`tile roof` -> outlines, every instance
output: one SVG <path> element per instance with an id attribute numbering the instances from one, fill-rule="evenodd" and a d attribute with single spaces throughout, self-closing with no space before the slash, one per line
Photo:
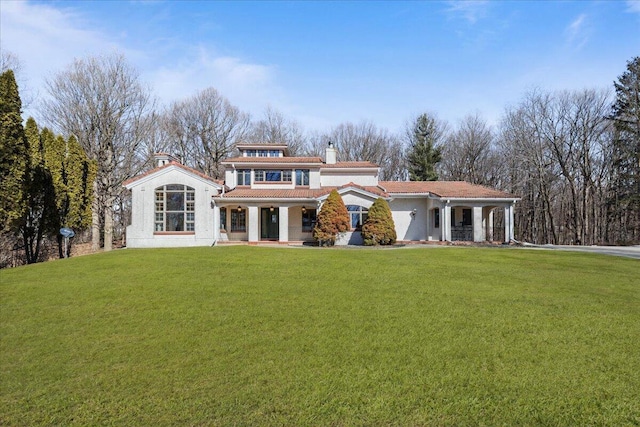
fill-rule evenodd
<path id="1" fill-rule="evenodd" d="M 261 199 L 265 198 L 278 199 L 315 199 L 327 195 L 334 189 L 339 190 L 352 187 L 369 192 L 381 197 L 389 197 L 379 187 L 373 186 L 362 186 L 352 183 L 341 186 L 330 186 L 317 189 L 253 189 L 246 187 L 236 187 L 235 189 L 228 191 L 223 195 L 219 195 L 215 196 L 216 199 L 235 198 L 256 198 Z"/>
<path id="2" fill-rule="evenodd" d="M 310 163 L 316 163 L 321 166 L 323 160 L 319 157 L 234 157 L 232 158 L 226 158 L 221 164 L 242 163 Z"/>
<path id="3" fill-rule="evenodd" d="M 286 199 L 312 199 L 321 196 L 327 192 L 325 189 L 254 189 L 243 187 L 238 187 L 223 194 L 215 196 L 215 198 L 223 200 L 226 198 L 253 198 Z"/>
<path id="4" fill-rule="evenodd" d="M 217 180 L 197 170 L 184 165 L 178 162 L 172 161 L 162 166 L 157 167 L 141 174 L 124 181 L 122 185 L 126 186 L 143 178 L 157 172 L 170 167 L 175 166 L 188 172 L 196 175 L 202 178 L 220 185 L 224 185 L 222 180 Z"/>
<path id="5" fill-rule="evenodd" d="M 509 198 L 507 199 L 518 198 L 515 195 L 483 186 L 461 181 L 413 181 L 409 182 L 395 181 L 380 181 L 378 185 L 391 194 L 415 194 L 430 193 L 440 197 L 463 198 Z"/>
<path id="6" fill-rule="evenodd" d="M 321 168 L 378 168 L 379 166 L 373 163 L 366 161 L 347 161 L 345 162 L 338 162 L 334 164 L 323 164 Z"/>

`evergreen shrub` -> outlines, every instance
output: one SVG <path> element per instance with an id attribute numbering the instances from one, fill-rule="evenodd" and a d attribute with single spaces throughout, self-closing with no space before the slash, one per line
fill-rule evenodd
<path id="1" fill-rule="evenodd" d="M 369 209 L 368 215 L 366 220 L 362 227 L 362 237 L 365 245 L 369 246 L 378 245 L 391 245 L 395 243 L 397 238 L 393 218 L 388 203 L 382 198 L 378 198 Z"/>

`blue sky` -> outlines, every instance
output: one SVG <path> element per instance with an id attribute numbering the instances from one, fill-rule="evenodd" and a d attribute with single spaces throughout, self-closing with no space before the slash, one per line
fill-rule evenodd
<path id="1" fill-rule="evenodd" d="M 164 105 L 212 86 L 240 108 L 259 119 L 268 105 L 311 130 L 323 131 L 342 122 L 368 120 L 391 131 L 400 131 L 408 120 L 425 111 L 454 124 L 468 114 L 478 113 L 493 124 L 497 124 L 505 108 L 518 102 L 526 92 L 535 88 L 546 90 L 612 88 L 613 82 L 625 69 L 627 61 L 640 54 L 640 1 L 527 2 L 523 1 L 300 2 L 108 1 L 60 1 L 46 2 L 3 0 L 0 4 L 0 47 L 17 55 L 23 63 L 20 80 L 34 100 L 25 113 L 37 116 L 37 100 L 45 96 L 44 80 L 65 68 L 74 58 L 115 51 L 124 53 Z"/>

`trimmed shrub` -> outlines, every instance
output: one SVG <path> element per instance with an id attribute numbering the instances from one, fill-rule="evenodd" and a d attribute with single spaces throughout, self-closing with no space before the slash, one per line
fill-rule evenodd
<path id="1" fill-rule="evenodd" d="M 338 233 L 347 231 L 350 227 L 350 219 L 349 214 L 343 201 L 337 190 L 333 190 L 329 195 L 318 214 L 316 225 L 313 230 L 313 238 L 318 241 L 321 246 L 334 244 Z"/>
<path id="2" fill-rule="evenodd" d="M 362 227 L 362 236 L 364 241 L 364 245 L 391 245 L 395 243 L 397 238 L 393 218 L 388 203 L 382 198 L 377 198 L 369 210 L 367 218 Z"/>

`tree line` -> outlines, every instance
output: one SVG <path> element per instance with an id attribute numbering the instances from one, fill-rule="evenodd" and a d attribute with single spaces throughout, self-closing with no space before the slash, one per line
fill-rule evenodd
<path id="1" fill-rule="evenodd" d="M 82 228 L 90 222 L 93 249 L 111 250 L 114 240 L 122 237 L 131 207 L 122 182 L 153 166 L 153 153 L 166 152 L 179 156 L 184 163 L 215 178 L 222 178 L 221 161 L 233 155 L 237 142 L 287 143 L 292 155 L 322 156 L 329 141 L 336 146 L 340 161 L 365 160 L 381 165 L 380 180 L 463 180 L 508 191 L 521 197 L 515 217 L 516 238 L 527 242 L 588 244 L 639 243 L 640 231 L 640 57 L 633 58 L 613 86 L 614 94 L 606 88 L 553 92 L 537 89 L 524 94 L 519 104 L 507 107 L 499 123 L 493 127 L 477 112 L 453 124 L 440 120 L 434 112 L 423 113 L 409 119 L 400 133 L 393 133 L 370 122 L 343 122 L 323 132 L 311 132 L 273 108 L 267 108 L 261 118 L 253 119 L 212 87 L 165 106 L 159 106 L 150 88 L 141 81 L 140 76 L 121 54 L 78 59 L 46 82 L 48 97 L 38 102 L 39 121 L 47 125 L 42 130 L 30 123 L 31 142 L 18 149 L 13 146 L 22 125 L 18 88 L 2 81 L 2 199 L 2 234 L 26 235 L 16 227 L 10 205 L 14 199 L 20 199 L 35 177 L 40 157 L 54 149 L 42 147 L 41 153 L 21 154 L 13 151 L 33 152 L 33 146 L 48 147 L 44 142 L 33 142 L 37 132 L 41 141 L 52 139 L 49 133 L 57 132 L 67 148 L 78 143 L 86 159 L 84 201 L 91 203 L 75 227 Z M 16 65 L 16 59 L 3 57 L 2 72 Z M 14 163 L 12 155 L 24 159 Z M 66 183 L 68 189 L 77 185 Z"/>

